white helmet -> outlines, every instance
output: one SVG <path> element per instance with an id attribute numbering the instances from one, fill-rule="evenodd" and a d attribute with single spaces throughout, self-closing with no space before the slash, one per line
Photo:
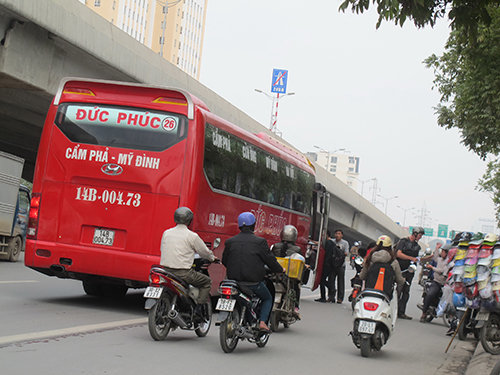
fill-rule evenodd
<path id="1" fill-rule="evenodd" d="M 491 283 L 488 283 L 483 289 L 479 290 L 479 294 L 482 299 L 487 299 L 491 298 L 493 294 L 492 287 Z"/>

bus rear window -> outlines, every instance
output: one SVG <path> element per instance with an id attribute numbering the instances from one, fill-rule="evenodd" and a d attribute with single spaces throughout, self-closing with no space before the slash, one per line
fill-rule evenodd
<path id="1" fill-rule="evenodd" d="M 150 151 L 164 151 L 187 137 L 188 119 L 183 115 L 139 108 L 101 105 L 75 104 L 61 104 L 56 115 L 55 123 L 58 127 L 72 142 Z"/>

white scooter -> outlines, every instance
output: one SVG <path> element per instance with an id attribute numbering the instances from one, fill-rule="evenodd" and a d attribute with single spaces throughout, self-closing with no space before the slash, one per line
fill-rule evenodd
<path id="1" fill-rule="evenodd" d="M 392 301 L 387 294 L 382 291 L 373 289 L 366 289 L 361 292 L 358 297 L 353 312 L 353 329 L 350 334 L 356 347 L 361 349 L 361 355 L 364 357 L 369 357 L 372 350 L 381 350 L 382 346 L 386 344 L 393 332 L 397 318 L 398 303 L 396 283 L 393 287 L 393 296 Z M 412 261 L 410 267 L 402 272 L 409 272 L 414 273 L 417 267 Z"/>
<path id="2" fill-rule="evenodd" d="M 361 349 L 361 355 L 364 357 L 369 357 L 372 350 L 379 350 L 385 345 L 392 334 L 394 329 L 397 317 L 397 295 L 396 288 L 394 288 L 394 297 L 391 301 L 385 292 L 373 289 L 365 289 L 359 295 L 353 311 L 353 329 L 350 334 L 356 347 Z"/>

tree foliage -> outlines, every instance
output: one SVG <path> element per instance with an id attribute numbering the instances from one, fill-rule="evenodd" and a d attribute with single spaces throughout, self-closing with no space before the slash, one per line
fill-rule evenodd
<path id="1" fill-rule="evenodd" d="M 457 29 L 452 32 L 447 42 L 443 55 L 439 57 L 432 55 L 424 61 L 427 67 L 434 69 L 435 76 L 434 83 L 441 95 L 440 103 L 436 108 L 439 125 L 448 129 L 455 128 L 460 130 L 463 144 L 470 150 L 476 153 L 484 160 L 490 154 L 496 155 L 500 153 L 500 14 L 499 7 L 490 8 L 491 21 L 489 25 L 479 24 L 477 38 L 473 41 L 467 37 L 462 29 Z"/>
<path id="2" fill-rule="evenodd" d="M 424 61 L 427 67 L 434 69 L 434 85 L 441 95 L 440 102 L 435 109 L 438 116 L 438 124 L 446 129 L 457 128 L 461 134 L 461 142 L 470 150 L 476 153 L 482 160 L 489 159 L 486 171 L 478 183 L 478 189 L 489 193 L 496 209 L 497 222 L 500 227 L 500 0 L 343 0 L 339 10 L 344 11 L 351 6 L 353 12 L 362 13 L 369 9 L 370 4 L 376 5 L 379 18 L 376 27 L 380 27 L 382 21 L 392 21 L 402 26 L 407 19 L 412 20 L 416 27 L 420 28 L 427 25 L 434 26 L 437 20 L 447 15 L 451 23 L 452 31 L 445 47 L 445 51 L 442 56 L 432 55 Z"/>
<path id="3" fill-rule="evenodd" d="M 490 5 L 500 5 L 500 0 L 344 0 L 341 4 L 339 10 L 344 12 L 350 7 L 354 13 L 362 13 L 369 9 L 371 3 L 376 6 L 379 17 L 376 26 L 378 29 L 383 21 L 394 21 L 396 25 L 402 26 L 408 18 L 412 20 L 416 27 L 420 28 L 428 25 L 433 27 L 439 18 L 444 18 L 447 14 L 453 29 L 462 28 L 468 32 L 475 32 L 476 25 L 480 23 L 487 24 L 490 22 L 489 14 L 486 8 Z"/>

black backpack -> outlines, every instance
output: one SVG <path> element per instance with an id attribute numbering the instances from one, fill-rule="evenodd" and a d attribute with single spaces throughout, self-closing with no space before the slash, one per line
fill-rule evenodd
<path id="1" fill-rule="evenodd" d="M 373 289 L 382 291 L 389 296 L 391 300 L 393 296 L 394 275 L 394 271 L 390 263 L 374 263 L 370 266 L 366 280 L 365 285 L 366 289 Z"/>
<path id="2" fill-rule="evenodd" d="M 331 263 L 333 267 L 338 267 L 342 266 L 345 261 L 345 255 L 342 249 L 338 246 L 337 246 L 333 240 L 329 240 L 332 242 L 333 246 L 333 252 L 332 256 Z"/>

